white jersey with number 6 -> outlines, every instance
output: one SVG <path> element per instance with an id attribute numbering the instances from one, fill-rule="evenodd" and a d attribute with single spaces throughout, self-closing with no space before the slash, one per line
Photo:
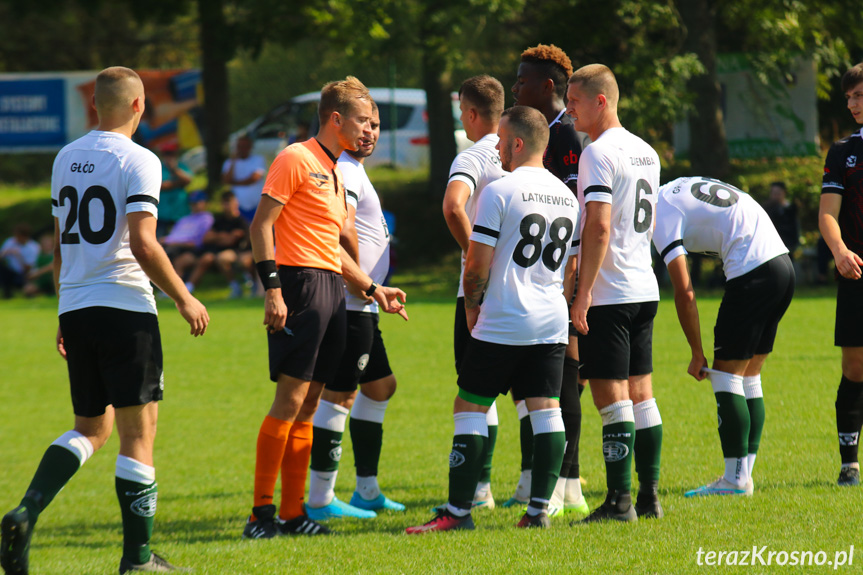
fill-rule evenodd
<path id="1" fill-rule="evenodd" d="M 54 161 L 51 192 L 52 214 L 58 218 L 62 261 L 60 278 L 59 313 L 95 306 L 111 307 L 131 311 L 157 313 L 150 281 L 131 252 L 127 214 L 144 211 L 157 215 L 161 178 L 161 164 L 156 155 L 124 136 L 113 132 L 92 131 L 63 148 Z"/>
<path id="2" fill-rule="evenodd" d="M 476 218 L 470 240 L 495 247 L 486 293 L 471 337 L 487 342 L 509 345 L 529 345 L 568 342 L 568 306 L 563 294 L 563 281 L 567 259 L 577 253 L 579 207 L 568 187 L 545 168 L 518 167 L 511 175 L 488 185 L 479 199 Z"/>
<path id="3" fill-rule="evenodd" d="M 660 166 L 658 156 L 651 146 L 624 128 L 611 128 L 602 133 L 600 137 L 585 148 L 579 163 L 578 198 L 583 211 L 588 202 L 597 201 L 611 204 L 610 241 L 592 293 L 592 306 L 659 301 L 658 285 L 653 273 L 650 246 L 652 237 L 656 195 L 659 185 Z"/>
<path id="4" fill-rule="evenodd" d="M 717 180 L 701 177 L 683 177 L 666 184 L 659 189 L 657 208 L 657 220 L 654 242 L 658 251 L 666 263 L 689 252 L 712 254 L 721 257 L 725 276 L 729 280 L 743 275 L 772 259 L 788 251 L 765 210 L 749 195 L 733 186 Z"/>

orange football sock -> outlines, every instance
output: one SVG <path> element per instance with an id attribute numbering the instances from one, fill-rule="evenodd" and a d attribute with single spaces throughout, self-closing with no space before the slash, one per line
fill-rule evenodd
<path id="1" fill-rule="evenodd" d="M 281 479 L 282 483 L 281 500 L 279 515 L 282 519 L 291 519 L 304 514 L 303 505 L 307 472 L 309 466 L 313 435 L 313 426 L 311 422 L 295 422 L 291 428 L 281 465 Z"/>
<path id="2" fill-rule="evenodd" d="M 257 444 L 257 452 L 254 487 L 254 507 L 273 504 L 274 500 L 274 492 L 281 464 L 285 453 L 285 449 L 292 426 L 291 422 L 279 420 L 268 415 L 264 419 L 260 429 Z"/>

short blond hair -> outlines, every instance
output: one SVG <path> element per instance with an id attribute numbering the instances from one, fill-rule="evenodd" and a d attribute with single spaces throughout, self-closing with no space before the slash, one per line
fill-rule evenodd
<path id="1" fill-rule="evenodd" d="M 136 98 L 143 94 L 143 84 L 139 75 L 133 70 L 120 66 L 115 66 L 104 69 L 97 75 L 95 85 L 94 98 L 97 111 L 106 112 L 128 108 Z"/>
<path id="2" fill-rule="evenodd" d="M 326 84 L 322 89 L 318 109 L 318 113 L 321 126 L 325 125 L 332 113 L 337 112 L 343 115 L 348 115 L 352 111 L 357 100 L 372 101 L 368 88 L 358 79 L 353 76 L 347 76 L 345 80 L 331 82 Z"/>
<path id="3" fill-rule="evenodd" d="M 619 88 L 614 74 L 611 69 L 604 65 L 600 64 L 590 64 L 577 69 L 568 80 L 568 84 L 579 84 L 582 90 L 592 97 L 601 94 L 605 96 L 608 103 L 612 108 L 616 108 L 619 100 Z"/>

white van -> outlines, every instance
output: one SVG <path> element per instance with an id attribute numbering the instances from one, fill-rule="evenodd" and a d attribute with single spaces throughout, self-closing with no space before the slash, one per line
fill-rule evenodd
<path id="1" fill-rule="evenodd" d="M 381 123 L 381 133 L 375 152 L 364 162 L 367 167 L 385 164 L 414 169 L 428 167 L 430 159 L 429 152 L 428 118 L 426 107 L 426 92 L 419 89 L 395 88 L 370 88 L 371 95 L 379 107 Z M 232 148 L 236 139 L 242 134 L 249 134 L 254 140 L 253 152 L 262 155 L 269 164 L 285 146 L 297 140 L 297 134 L 305 128 L 307 136 L 312 136 L 317 133 L 319 126 L 317 111 L 320 92 L 311 92 L 293 98 L 254 120 L 245 127 L 231 135 L 230 141 Z M 455 135 L 458 151 L 462 151 L 471 145 L 466 136 L 459 120 L 458 94 L 453 94 L 453 111 L 456 127 Z"/>

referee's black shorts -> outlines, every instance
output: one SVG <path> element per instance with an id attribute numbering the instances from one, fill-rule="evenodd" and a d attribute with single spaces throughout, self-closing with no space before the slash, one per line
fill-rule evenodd
<path id="1" fill-rule="evenodd" d="M 314 381 L 332 385 L 345 347 L 346 331 L 346 314 L 343 277 L 336 272 L 312 268 L 281 266 L 279 272 L 282 293 L 288 312 L 285 329 L 268 336 L 270 379 L 275 382 L 281 374 L 305 381 Z"/>

